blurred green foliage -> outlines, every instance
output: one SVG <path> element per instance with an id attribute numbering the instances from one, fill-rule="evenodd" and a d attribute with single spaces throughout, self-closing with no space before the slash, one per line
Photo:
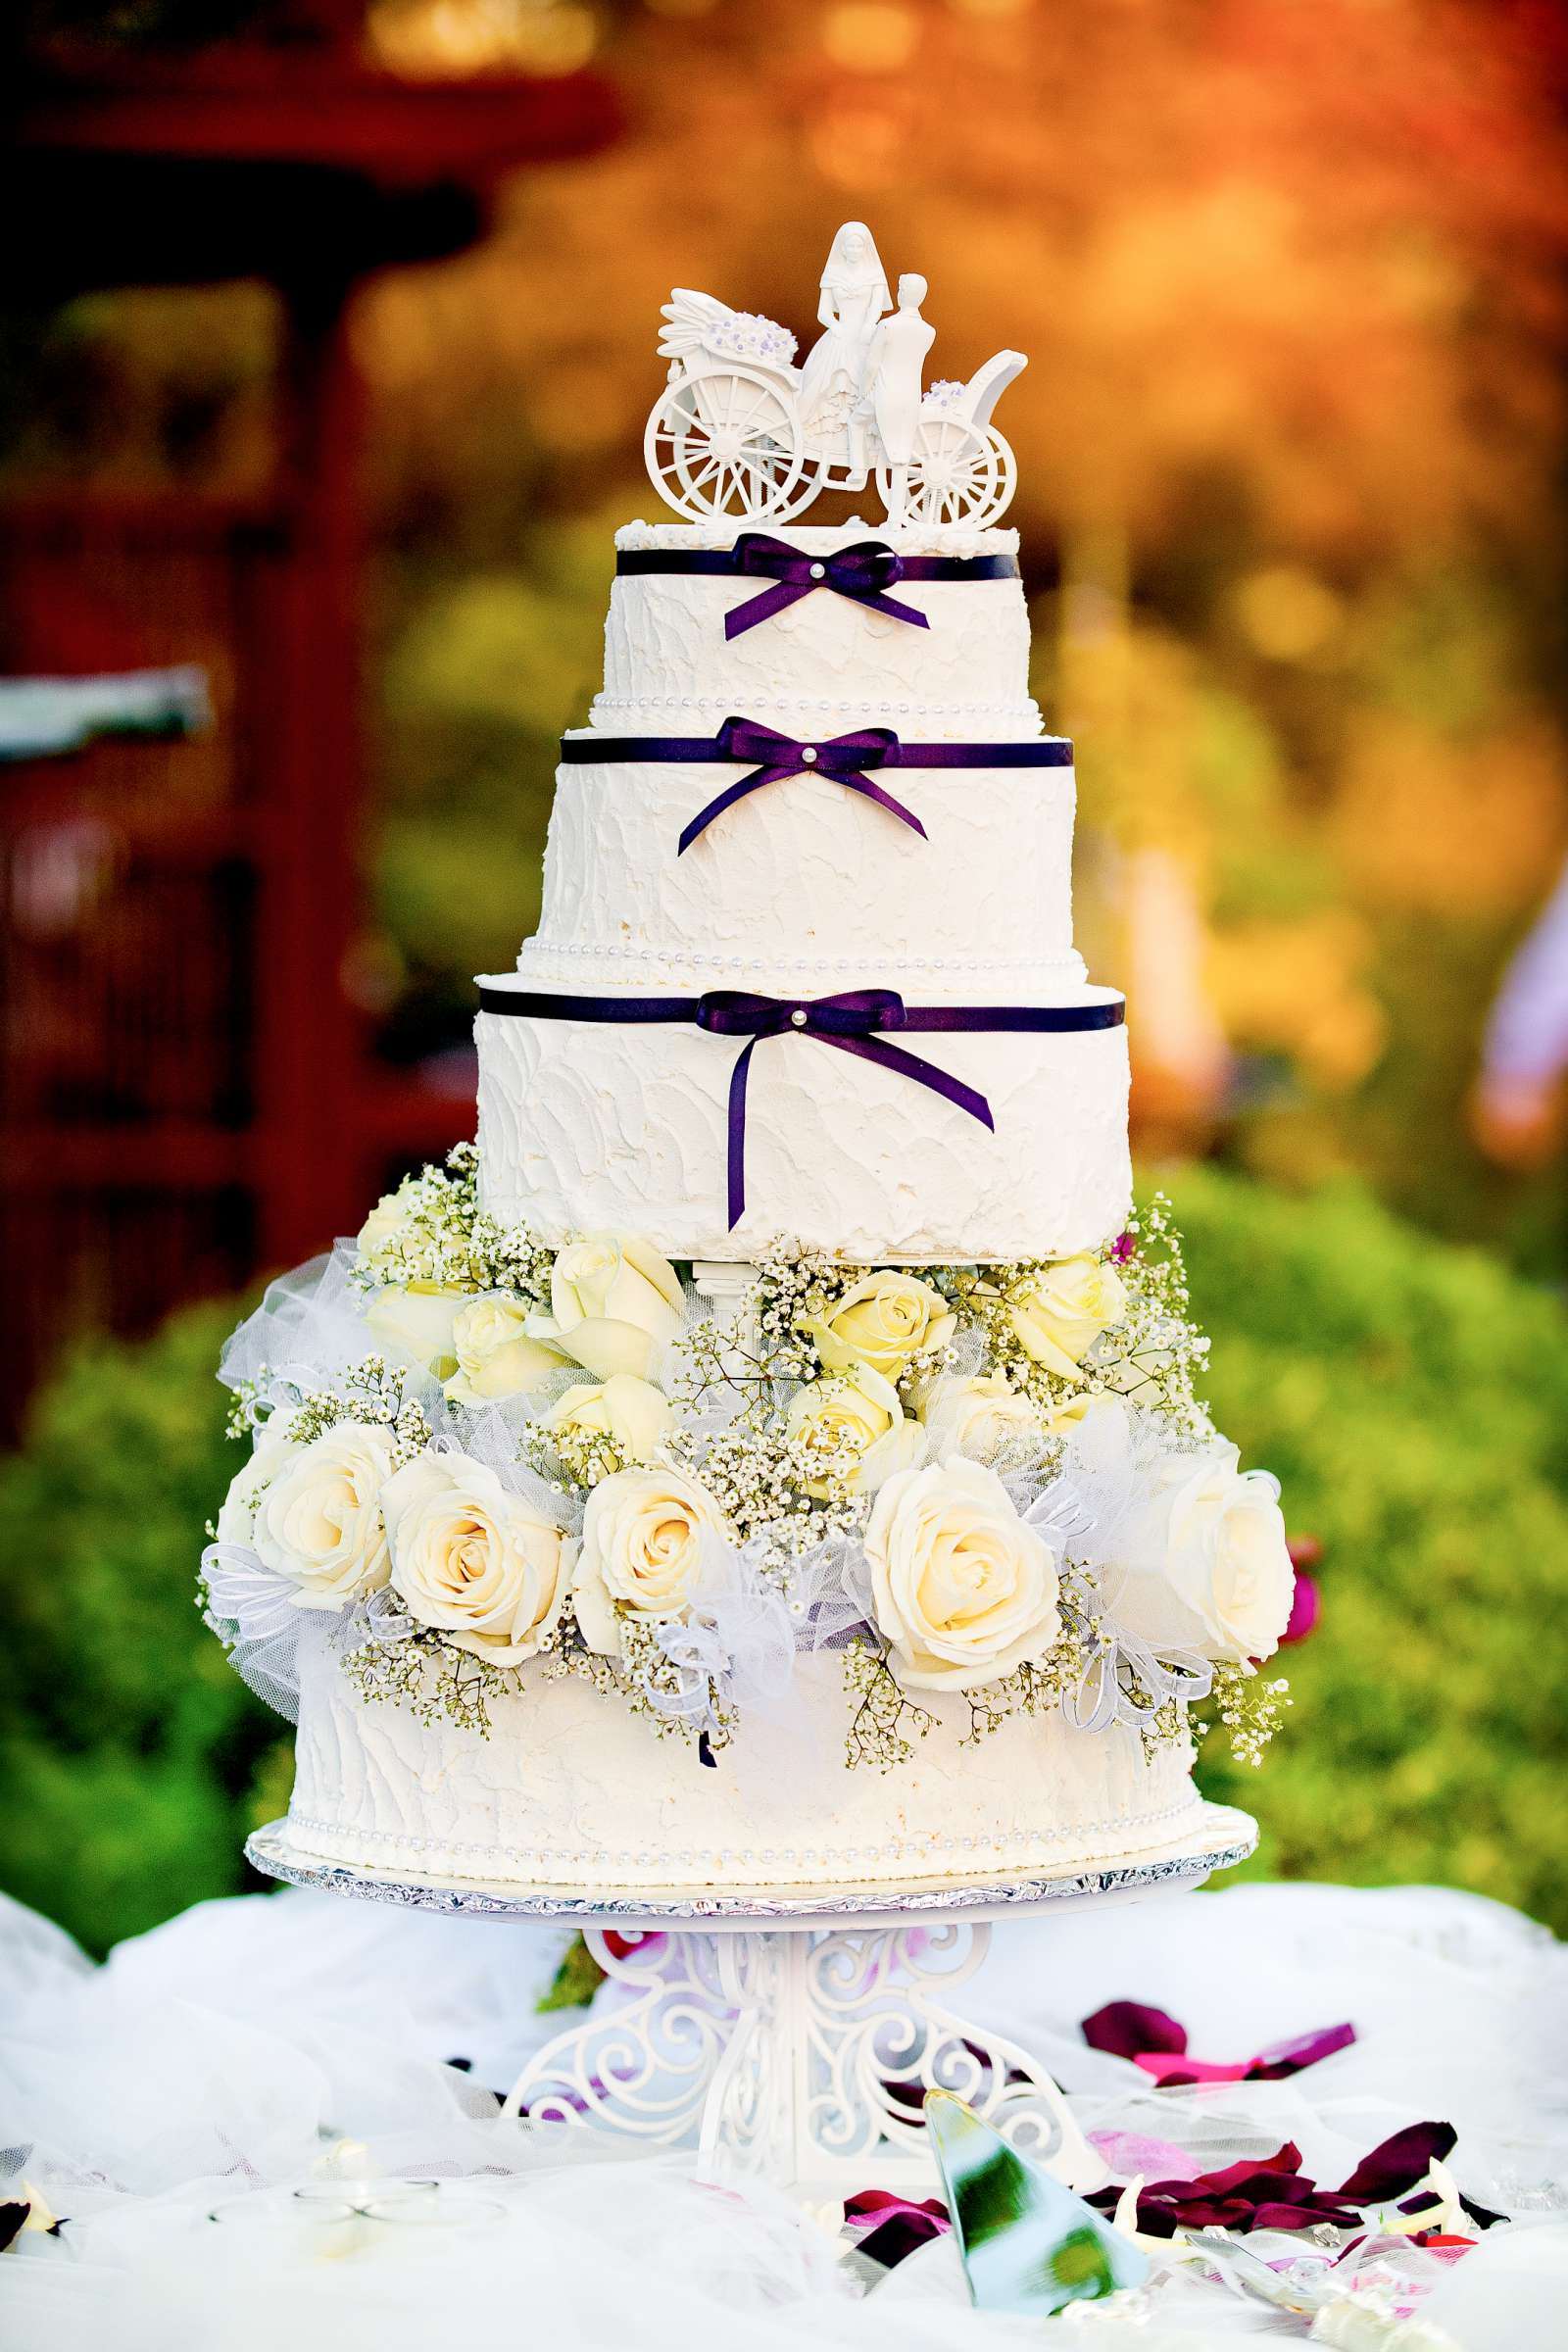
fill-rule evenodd
<path id="1" fill-rule="evenodd" d="M 1326 1544 L 1322 1629 L 1285 1658 L 1297 1701 L 1262 1772 L 1241 1774 L 1213 1752 L 1202 1768 L 1207 1791 L 1257 1811 L 1264 1831 L 1254 1874 L 1368 1883 L 1434 1881 L 1478 1888 L 1568 1929 L 1561 1807 L 1560 1697 L 1568 1668 L 1568 1323 L 1557 1301 L 1483 1256 L 1430 1241 L 1349 1188 L 1294 1198 L 1201 1168 L 1173 1183 L 1200 1316 L 1215 1339 L 1210 1396 L 1221 1426 L 1284 1480 L 1289 1526 Z M 0 1681 L 0 1881 L 100 1949 L 194 1901 L 246 1884 L 239 1848 L 247 1827 L 283 1809 L 289 1779 L 287 1735 L 234 1678 L 192 1604 L 201 1536 L 240 1456 L 223 1437 L 224 1401 L 212 1371 L 234 1309 L 212 1305 L 179 1316 L 142 1347 L 96 1342 L 73 1354 L 38 1398 L 25 1449 L 0 1467 L 0 1540 L 15 1567 Z"/>
<path id="2" fill-rule="evenodd" d="M 1215 1338 L 1209 1399 L 1220 1426 L 1282 1479 L 1288 1526 L 1324 1543 L 1320 1631 L 1282 1656 L 1295 1699 L 1279 1741 L 1260 1772 L 1238 1772 L 1212 1747 L 1201 1774 L 1207 1793 L 1256 1811 L 1264 1831 L 1250 1876 L 1465 1885 L 1568 1929 L 1560 1787 L 1564 1761 L 1561 1694 L 1568 1677 L 1568 1326 L 1559 1301 L 1480 1253 L 1432 1243 L 1348 1187 L 1297 1198 L 1194 1168 L 1172 1185 L 1200 1319 Z"/>
<path id="3" fill-rule="evenodd" d="M 213 1376 L 219 1348 L 236 1316 L 232 1306 L 208 1305 L 180 1314 L 140 1347 L 99 1340 L 77 1348 L 35 1399 L 25 1448 L 0 1466 L 0 1555 L 8 1561 L 6 1630 L 0 1663 L 0 1880 L 11 1893 L 57 1918 L 94 1949 L 156 1924 L 192 1901 L 234 1890 L 245 1876 L 239 1853 L 252 1789 L 285 1730 L 241 1685 L 196 1612 L 193 1582 L 204 1531 L 239 1459 L 224 1435 L 227 1399 Z"/>

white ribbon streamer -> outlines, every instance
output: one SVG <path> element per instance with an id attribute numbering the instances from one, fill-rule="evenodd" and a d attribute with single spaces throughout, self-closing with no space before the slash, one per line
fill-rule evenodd
<path id="1" fill-rule="evenodd" d="M 678 1687 L 672 1691 L 649 1681 L 643 1685 L 656 1709 L 708 1733 L 717 1731 L 715 1700 L 738 1711 L 764 1711 L 787 1691 L 794 1673 L 795 1634 L 787 1601 L 732 1546 L 710 1540 L 703 1544 L 700 1573 L 684 1619 L 658 1622 L 653 1629 L 660 1650 L 678 1672 Z"/>
<path id="2" fill-rule="evenodd" d="M 266 1565 L 251 1547 L 221 1542 L 209 1544 L 201 1556 L 208 1596 L 206 1622 L 224 1643 L 230 1663 L 263 1701 L 289 1722 L 298 1722 L 299 1684 L 297 1658 L 300 1638 L 313 1622 L 331 1619 L 335 1612 L 301 1608 L 294 1581 Z"/>

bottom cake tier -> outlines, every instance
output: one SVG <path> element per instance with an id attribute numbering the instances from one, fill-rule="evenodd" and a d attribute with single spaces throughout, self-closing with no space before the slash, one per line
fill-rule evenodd
<path id="1" fill-rule="evenodd" d="M 937 1723 L 908 1760 L 884 1773 L 845 1762 L 849 1716 L 839 1658 L 829 1653 L 800 1659 L 787 1723 L 752 1716 L 710 1768 L 682 1738 L 659 1738 L 650 1722 L 607 1703 L 584 1680 L 534 1676 L 524 1693 L 493 1703 L 488 1737 L 360 1698 L 328 1642 L 302 1642 L 296 1780 L 287 1832 L 295 1854 L 336 1864 L 424 1877 L 611 1892 L 652 1885 L 692 1890 L 908 1882 L 1067 1869 L 1152 1854 L 1194 1835 L 1205 1819 L 1185 1741 L 1147 1758 L 1139 1735 L 1119 1725 L 1089 1737 L 1070 1730 L 1056 1712 L 1012 1718 L 975 1744 L 961 1744 L 971 1717 L 962 1697 L 923 1696 Z"/>

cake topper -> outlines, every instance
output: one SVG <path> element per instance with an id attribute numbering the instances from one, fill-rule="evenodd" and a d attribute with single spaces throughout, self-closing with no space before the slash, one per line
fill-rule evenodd
<path id="1" fill-rule="evenodd" d="M 668 379 L 645 428 L 645 456 L 653 485 L 675 512 L 693 518 L 782 522 L 799 516 L 821 489 L 862 489 L 872 473 L 890 524 L 977 528 L 997 520 L 1010 501 L 1017 473 L 1011 448 L 991 421 L 998 398 L 1028 363 L 1018 351 L 998 352 L 966 383 L 941 382 L 923 390 L 923 368 L 935 334 L 920 313 L 927 281 L 913 272 L 900 277 L 896 308 L 874 240 L 865 224 L 852 220 L 838 230 L 822 272 L 817 316 L 823 331 L 800 367 L 793 335 L 766 318 L 732 310 L 708 294 L 677 288 L 664 308 L 659 353 L 669 361 Z"/>

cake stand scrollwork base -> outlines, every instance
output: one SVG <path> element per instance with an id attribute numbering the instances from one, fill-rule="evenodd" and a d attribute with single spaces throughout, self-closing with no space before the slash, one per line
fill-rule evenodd
<path id="1" fill-rule="evenodd" d="M 1081 2133 L 1058 2087 L 1021 2046 L 964 2018 L 962 1992 L 985 1959 L 992 1921 L 1134 1902 L 1195 1887 L 1254 1850 L 1257 1824 L 1240 1811 L 1206 1802 L 1183 1838 L 1136 1856 L 1032 1877 L 983 1875 L 902 1887 L 644 1888 L 635 1892 L 409 1877 L 394 1869 L 332 1862 L 302 1847 L 287 1820 L 252 1832 L 245 1852 L 258 1870 L 286 1883 L 359 1900 L 503 1923 L 568 1923 L 583 1934 L 606 1978 L 590 2010 L 535 2052 L 506 2099 L 505 2113 L 571 2131 L 596 2129 L 630 2145 L 693 2150 L 709 2179 L 762 2176 L 813 2205 L 874 2187 L 929 2195 L 939 2184 L 924 2139 L 923 2094 L 934 2087 L 955 2091 L 1014 2145 L 1081 2194 L 1103 2183 L 1106 2169 Z"/>
<path id="2" fill-rule="evenodd" d="M 558 2035 L 531 2059 L 506 2101 L 505 2113 L 575 2127 L 603 2127 L 650 2145 L 695 2146 L 710 2178 L 761 2175 L 808 2199 L 833 2199 L 871 2186 L 930 2194 L 936 2171 L 925 2145 L 923 2098 L 932 2087 L 954 2091 L 1064 2183 L 1081 2191 L 1101 2185 L 1106 2170 L 1078 2129 L 1056 2083 L 1016 2043 L 968 2024 L 949 2002 L 983 1960 L 991 1929 L 972 1920 L 831 1929 L 764 1928 L 725 1933 L 587 1927 L 585 1939 L 607 1977 L 590 2017 Z"/>

